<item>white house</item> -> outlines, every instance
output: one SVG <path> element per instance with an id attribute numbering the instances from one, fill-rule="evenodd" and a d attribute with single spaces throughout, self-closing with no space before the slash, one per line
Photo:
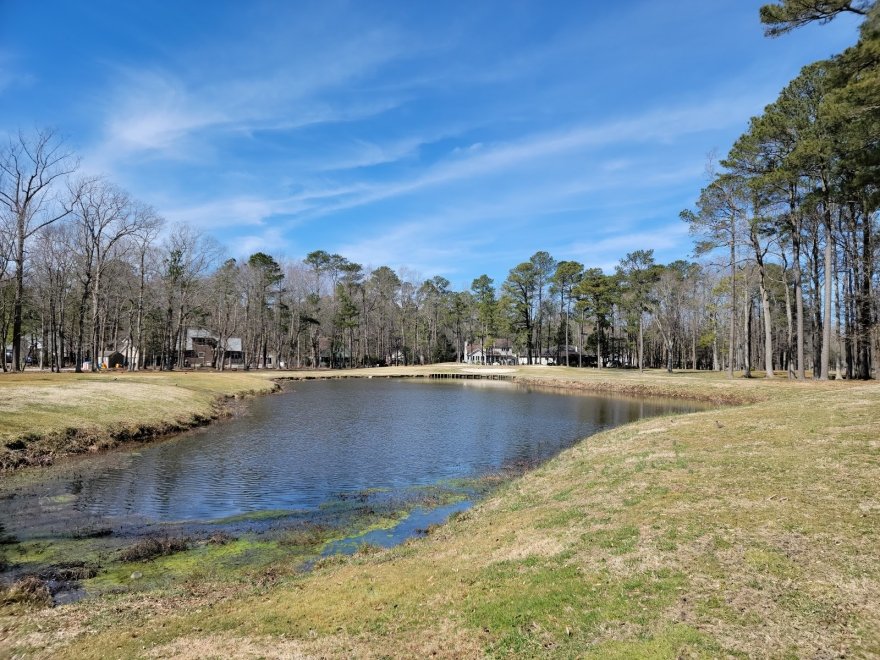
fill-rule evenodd
<path id="1" fill-rule="evenodd" d="M 516 364 L 517 360 L 517 355 L 513 352 L 511 342 L 507 339 L 496 339 L 491 345 L 481 346 L 480 343 L 470 343 L 465 346 L 465 362 L 469 364 L 508 365 Z"/>

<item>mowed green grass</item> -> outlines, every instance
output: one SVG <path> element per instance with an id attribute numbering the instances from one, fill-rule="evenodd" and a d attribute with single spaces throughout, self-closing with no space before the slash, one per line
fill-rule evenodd
<path id="1" fill-rule="evenodd" d="M 0 652 L 60 657 L 386 657 L 439 656 L 596 657 L 761 656 L 784 657 L 868 656 L 880 654 L 880 386 L 873 383 L 790 383 L 785 380 L 728 381 L 717 374 L 605 372 L 523 368 L 516 375 L 546 380 L 549 385 L 612 391 L 641 391 L 748 403 L 698 413 L 640 421 L 591 437 L 540 468 L 504 486 L 483 503 L 428 536 L 390 550 L 330 561 L 308 574 L 283 573 L 282 577 L 232 587 L 208 577 L 156 593 L 122 593 L 65 607 L 0 617 Z"/>

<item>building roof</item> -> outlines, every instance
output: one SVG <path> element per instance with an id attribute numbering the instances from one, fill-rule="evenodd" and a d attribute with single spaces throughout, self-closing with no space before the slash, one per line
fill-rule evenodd
<path id="1" fill-rule="evenodd" d="M 215 344 L 219 343 L 218 337 L 208 330 L 201 328 L 187 328 L 186 341 L 186 345 L 185 350 L 189 351 L 193 350 L 193 339 L 211 339 Z M 242 352 L 242 341 L 240 337 L 230 337 L 225 340 L 225 351 Z"/>
<path id="2" fill-rule="evenodd" d="M 510 355 L 512 351 L 512 342 L 508 339 L 496 339 L 491 344 L 486 343 L 485 347 L 487 354 L 504 355 Z M 481 346 L 479 342 L 467 343 L 465 349 L 466 354 L 473 354 L 480 353 L 482 350 Z"/>

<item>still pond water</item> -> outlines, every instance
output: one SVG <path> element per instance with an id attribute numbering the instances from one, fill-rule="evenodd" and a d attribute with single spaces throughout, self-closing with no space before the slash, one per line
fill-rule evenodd
<path id="1" fill-rule="evenodd" d="M 678 401 L 575 395 L 530 389 L 498 381 L 426 381 L 418 379 L 353 379 L 300 382 L 288 385 L 285 392 L 252 400 L 245 415 L 166 441 L 75 462 L 38 487 L 50 490 L 21 489 L 17 497 L 0 499 L 0 519 L 14 519 L 18 534 L 48 532 L 52 519 L 83 517 L 115 526 L 135 520 L 144 525 L 181 521 L 209 521 L 262 511 L 315 511 L 364 492 L 398 493 L 462 478 L 476 478 L 509 466 L 544 461 L 588 435 L 644 417 L 703 409 L 706 405 Z"/>

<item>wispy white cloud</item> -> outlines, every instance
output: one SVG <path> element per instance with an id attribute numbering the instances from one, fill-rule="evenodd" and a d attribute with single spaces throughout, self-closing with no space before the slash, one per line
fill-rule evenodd
<path id="1" fill-rule="evenodd" d="M 206 229 L 239 226 L 258 226 L 263 225 L 266 218 L 277 213 L 277 207 L 274 200 L 243 196 L 224 198 L 194 205 L 162 208 L 161 212 L 171 220 Z"/>
<path id="2" fill-rule="evenodd" d="M 444 204 L 429 213 L 407 214 L 378 226 L 367 236 L 344 242 L 332 248 L 359 262 L 411 267 L 451 277 L 486 260 L 488 254 L 493 259 L 510 259 L 508 267 L 539 249 L 546 249 L 559 258 L 576 259 L 590 266 L 611 268 L 626 252 L 652 246 L 661 254 L 675 249 L 684 250 L 689 241 L 686 226 L 677 220 L 678 207 L 668 214 L 670 222 L 655 230 L 636 229 L 648 213 L 669 202 L 661 194 L 673 180 L 686 181 L 700 170 L 693 166 L 653 176 L 647 173 L 651 164 L 633 162 L 634 171 L 624 172 L 612 168 L 612 172 L 571 181 L 562 181 L 514 189 L 505 195 L 471 199 Z M 549 217 L 575 214 L 584 218 L 575 228 L 565 228 L 557 221 L 549 221 Z M 617 199 L 616 191 L 629 189 L 634 178 L 642 181 L 636 200 L 630 196 Z"/>
<path id="3" fill-rule="evenodd" d="M 610 122 L 575 126 L 567 130 L 531 135 L 512 142 L 492 145 L 481 144 L 479 149 L 457 150 L 448 158 L 412 178 L 385 181 L 364 186 L 362 192 L 322 206 L 316 213 L 322 215 L 364 205 L 457 181 L 470 180 L 528 166 L 538 166 L 550 160 L 573 154 L 595 152 L 609 147 L 655 143 L 668 144 L 686 136 L 740 124 L 760 105 L 762 97 L 738 94 L 734 97 L 719 97 L 687 106 L 654 109 L 640 115 Z M 681 178 L 681 172 L 675 168 L 651 175 L 656 178 Z M 624 171 L 626 161 L 614 160 L 611 167 L 605 166 L 606 172 Z"/>
<path id="4" fill-rule="evenodd" d="M 0 95 L 17 86 L 32 84 L 35 80 L 34 76 L 23 68 L 21 63 L 15 55 L 7 51 L 0 50 Z"/>
<path id="5" fill-rule="evenodd" d="M 611 255 L 622 257 L 625 253 L 640 249 L 653 249 L 658 252 L 679 247 L 688 236 L 688 228 L 686 224 L 677 220 L 658 227 L 636 231 L 616 232 L 610 235 L 606 234 L 596 240 L 582 240 L 575 243 L 571 246 L 572 254 L 579 255 L 586 263 L 595 262 Z"/>
<path id="6" fill-rule="evenodd" d="M 549 250 L 556 258 L 577 260 L 589 267 L 599 267 L 610 273 L 625 254 L 640 249 L 654 249 L 659 262 L 668 260 L 672 254 L 686 253 L 691 242 L 685 223 L 674 221 L 652 229 L 614 231 L 590 238 L 591 227 L 585 225 L 576 242 L 571 234 L 543 230 L 538 226 L 510 226 L 506 223 L 484 223 L 481 227 L 467 222 L 445 224 L 433 223 L 423 218 L 415 221 L 406 222 L 378 232 L 374 236 L 342 244 L 335 249 L 354 261 L 370 265 L 389 265 L 394 268 L 414 268 L 431 275 L 441 274 L 454 280 L 462 274 L 476 270 L 495 271 L 497 262 L 502 262 L 504 271 L 538 250 Z"/>
<path id="7" fill-rule="evenodd" d="M 176 204 L 172 202 L 160 203 L 158 207 L 164 215 L 171 219 L 203 228 L 219 228 L 246 225 L 256 226 L 265 224 L 269 219 L 283 217 L 285 229 L 290 229 L 296 222 L 293 218 L 316 207 L 325 199 L 336 199 L 361 192 L 364 187 L 359 184 L 345 186 L 311 187 L 289 195 L 261 195 L 235 193 L 231 195 L 218 195 L 206 201 L 200 201 L 188 204 Z"/>
<path id="8" fill-rule="evenodd" d="M 469 253 L 477 254 L 486 242 L 497 244 L 499 232 L 526 234 L 530 218 L 581 212 L 588 226 L 598 221 L 600 225 L 595 231 L 602 249 L 612 249 L 611 236 L 637 224 L 647 208 L 657 205 L 657 196 L 650 193 L 699 178 L 703 162 L 682 163 L 679 167 L 663 170 L 650 160 L 629 159 L 623 168 L 613 159 L 608 161 L 598 160 L 595 173 L 585 172 L 576 178 L 538 182 L 487 195 L 451 197 L 443 203 L 433 202 L 431 212 L 392 214 L 361 238 L 323 247 L 332 249 L 364 264 L 392 264 L 452 275 Z M 262 197 L 246 195 L 224 197 L 199 204 L 160 209 L 168 218 L 208 229 L 241 226 L 273 226 L 289 231 L 311 218 L 328 213 L 325 206 L 338 207 L 346 197 L 358 200 L 373 190 L 363 184 L 308 188 L 287 196 Z M 596 256 L 579 243 L 571 244 L 577 236 L 568 233 L 569 239 L 560 241 L 557 249 L 569 251 L 567 258 L 581 259 L 580 250 L 592 259 Z M 633 192 L 633 181 L 638 181 L 638 193 Z M 242 249 L 236 238 L 236 250 Z M 671 215 L 677 217 L 677 208 Z"/>
<path id="9" fill-rule="evenodd" d="M 283 232 L 278 228 L 270 227 L 258 232 L 254 232 L 238 237 L 231 249 L 233 256 L 239 259 L 244 259 L 257 252 L 264 252 L 272 255 L 282 262 L 291 252 L 292 244 Z"/>
<path id="10" fill-rule="evenodd" d="M 425 221 L 409 221 L 377 232 L 373 235 L 339 246 L 339 252 L 356 262 L 371 266 L 390 265 L 396 269 L 406 268 L 415 269 L 433 274 L 449 274 L 456 269 L 454 265 L 470 249 L 465 236 L 456 236 L 456 232 L 448 226 L 444 227 Z"/>
<path id="11" fill-rule="evenodd" d="M 336 171 L 356 169 L 391 163 L 415 155 L 426 140 L 416 137 L 396 141 L 383 145 L 375 142 L 359 139 L 354 140 L 344 149 L 344 153 L 320 160 L 314 163 L 314 171 Z"/>
<path id="12" fill-rule="evenodd" d="M 114 107 L 105 124 L 105 130 L 109 140 L 116 149 L 123 151 L 167 151 L 192 132 L 227 122 L 231 119 L 220 106 L 191 93 L 182 82 L 174 77 L 155 72 L 131 72 L 125 93 L 120 95 L 114 103 Z"/>
<path id="13" fill-rule="evenodd" d="M 104 109 L 103 140 L 94 150 L 96 158 L 112 164 L 113 159 L 138 156 L 186 159 L 193 157 L 193 147 L 199 137 L 206 138 L 198 145 L 208 152 L 209 137 L 216 138 L 218 133 L 248 137 L 259 131 L 289 131 L 319 123 L 352 121 L 389 110 L 401 102 L 400 98 L 386 95 L 375 98 L 364 96 L 357 100 L 333 100 L 332 95 L 345 91 L 346 85 L 398 55 L 398 45 L 389 35 L 374 31 L 357 35 L 343 44 L 326 44 L 305 58 L 265 69 L 253 63 L 251 69 L 231 75 L 218 75 L 212 62 L 192 66 L 190 71 L 172 71 L 161 68 L 140 69 L 114 68 L 114 82 Z"/>

